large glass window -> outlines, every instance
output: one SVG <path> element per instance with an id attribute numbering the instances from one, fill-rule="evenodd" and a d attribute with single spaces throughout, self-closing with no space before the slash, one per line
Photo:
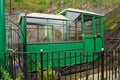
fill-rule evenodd
<path id="1" fill-rule="evenodd" d="M 99 35 L 101 34 L 101 27 L 100 18 L 96 18 L 96 34 Z"/>
<path id="2" fill-rule="evenodd" d="M 82 38 L 82 32 L 81 21 L 69 21 L 69 38 L 71 41 L 82 40 L 83 36 Z"/>
<path id="3" fill-rule="evenodd" d="M 27 27 L 27 33 L 26 31 L 27 37 L 27 41 L 28 43 L 43 42 L 59 42 L 67 40 L 66 39 L 66 34 L 65 36 L 66 30 L 65 32 L 66 29 L 65 24 L 66 26 L 66 21 L 58 20 L 46 20 L 46 22 L 42 23 L 41 24 L 39 20 L 39 24 L 28 24 Z"/>
<path id="4" fill-rule="evenodd" d="M 85 21 L 84 26 L 85 24 L 84 29 L 85 35 L 89 35 L 93 34 L 92 23 L 92 17 L 88 16 L 84 16 L 84 23 Z"/>
<path id="5" fill-rule="evenodd" d="M 68 23 L 69 23 L 68 26 L 69 24 L 68 28 L 69 30 L 68 31 L 69 37 L 69 41 L 73 41 L 82 40 L 83 36 L 82 38 L 82 33 L 81 20 L 81 13 L 72 12 L 68 11 L 70 12 L 67 12 L 67 16 L 69 20 Z"/>

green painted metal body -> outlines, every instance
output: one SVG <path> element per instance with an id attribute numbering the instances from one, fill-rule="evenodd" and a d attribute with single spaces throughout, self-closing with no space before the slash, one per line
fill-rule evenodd
<path id="1" fill-rule="evenodd" d="M 4 57 L 5 47 L 6 43 L 5 45 L 6 41 L 5 37 L 6 39 L 5 34 L 5 0 L 0 0 L 0 52 L 4 52 L 2 53 L 0 53 L 0 66 L 3 66 L 4 65 L 3 61 L 4 63 Z"/>
<path id="2" fill-rule="evenodd" d="M 22 16 L 21 21 L 20 29 L 21 29 L 20 37 L 20 41 L 21 43 L 25 43 L 26 39 L 25 40 L 26 36 L 26 31 L 25 20 L 25 16 Z"/>
<path id="3" fill-rule="evenodd" d="M 28 44 L 27 46 L 27 50 L 28 52 L 39 51 L 42 49 L 43 50 L 43 54 L 44 64 L 43 63 L 44 68 L 47 68 L 51 63 L 52 65 L 52 60 L 54 59 L 58 59 L 53 61 L 53 66 L 55 67 L 64 66 L 64 65 L 68 66 L 70 63 L 70 52 L 71 54 L 71 56 L 75 56 L 75 54 L 76 52 L 79 56 L 79 57 L 76 57 L 76 63 L 75 61 L 75 57 L 71 58 L 72 62 L 71 60 L 71 65 L 76 64 L 74 63 L 79 64 L 80 62 L 80 57 L 80 53 L 83 53 L 84 42 L 82 41 L 79 41 L 75 42 L 67 42 L 51 43 L 44 43 Z M 34 56 L 32 56 L 32 61 L 33 60 L 37 59 L 35 60 L 40 60 L 40 54 L 36 55 L 37 56 L 36 58 L 34 54 L 30 54 Z M 30 62 L 27 66 L 28 70 L 31 70 L 31 68 L 29 67 L 32 63 L 33 65 L 32 70 L 35 70 L 35 64 Z M 66 58 L 66 62 L 61 59 L 60 60 L 59 64 L 58 61 L 59 59 L 57 58 L 65 58 L 65 54 L 66 52 L 66 57 L 69 57 L 69 58 Z M 67 50 L 74 49 L 72 50 L 79 48 L 78 50 L 74 51 L 70 51 L 62 52 L 62 50 Z M 53 51 L 59 51 L 57 52 L 51 52 Z M 54 57 L 52 59 L 52 53 Z M 31 59 L 28 58 L 28 61 L 31 60 Z M 44 51 L 48 51 L 46 52 L 44 52 Z M 30 56 L 29 53 L 28 56 Z M 50 60 L 46 61 L 48 59 Z"/>
<path id="4" fill-rule="evenodd" d="M 82 50 L 84 46 L 84 42 L 82 41 L 71 42 L 73 41 L 69 42 L 63 42 L 49 43 L 39 43 L 27 44 L 27 51 L 30 52 L 37 52 L 41 50 L 42 49 L 44 51 L 49 51 L 60 50 L 64 50 L 75 49 L 79 48 L 80 49 L 81 48 Z"/>
<path id="5" fill-rule="evenodd" d="M 104 43 L 103 41 L 104 39 L 104 16 L 97 15 L 93 14 L 81 13 L 81 18 L 82 34 L 83 38 L 82 40 L 74 41 L 69 41 L 69 34 L 68 30 L 69 24 L 69 19 L 66 23 L 66 41 L 62 42 L 54 42 L 54 43 L 49 41 L 45 43 L 27 43 L 26 48 L 28 53 L 29 52 L 40 52 L 41 48 L 43 51 L 43 52 L 45 51 L 60 50 L 75 49 L 81 49 L 79 48 L 83 49 L 79 51 L 75 51 L 78 53 L 89 54 L 93 54 L 93 52 L 101 51 L 104 46 L 103 47 Z M 84 21 L 85 16 L 89 16 L 92 17 L 91 21 L 92 29 L 92 33 L 90 34 L 85 34 L 85 19 Z M 100 34 L 97 33 L 97 24 L 96 19 L 97 17 L 100 21 Z M 21 25 L 23 29 L 24 34 L 25 33 L 24 26 L 25 26 L 24 22 L 24 18 L 22 23 L 22 21 L 21 20 Z M 61 64 L 56 64 L 53 66 L 65 66 L 62 60 L 60 63 Z M 83 61 L 80 61 L 80 57 L 77 57 L 76 61 L 77 63 L 81 63 Z M 93 57 L 91 56 L 92 57 L 88 57 L 89 62 L 90 61 L 93 61 Z M 54 58 L 58 58 L 58 53 L 57 52 L 55 55 L 54 53 Z M 48 67 L 47 66 L 47 62 L 44 62 L 44 68 Z M 66 11 L 64 16 L 68 17 L 66 16 L 68 16 L 67 13 L 68 12 L 70 11 Z M 64 55 L 62 52 L 60 53 L 59 53 L 61 56 L 65 56 Z M 72 64 L 75 64 L 75 62 L 74 60 L 76 59 L 73 59 L 72 62 Z M 65 64 L 67 65 L 71 64 L 70 63 L 68 59 L 68 62 Z M 98 57 L 99 56 L 95 56 L 94 59 L 97 59 Z M 46 55 L 42 54 L 44 55 L 44 60 L 46 57 Z M 32 59 L 34 60 L 35 58 L 33 55 Z M 38 61 L 40 58 L 41 57 L 37 57 Z M 49 57 L 52 55 L 50 52 Z M 22 41 L 23 43 L 24 41 L 21 37 Z M 28 67 L 29 69 L 29 65 L 28 63 Z M 83 62 L 85 62 L 84 59 Z M 34 64 L 33 67 L 34 69 Z M 68 55 L 70 55 L 69 53 Z"/>

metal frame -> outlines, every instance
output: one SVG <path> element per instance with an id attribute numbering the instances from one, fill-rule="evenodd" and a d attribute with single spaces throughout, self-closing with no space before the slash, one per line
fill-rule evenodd
<path id="1" fill-rule="evenodd" d="M 23 52 L 13 53 L 15 55 L 8 55 L 11 66 L 10 70 L 11 74 L 14 79 L 17 77 L 17 74 L 20 74 L 18 71 L 19 68 L 24 74 L 21 74 L 22 75 L 21 78 L 25 80 L 35 80 L 39 78 L 41 80 L 45 80 L 45 78 L 50 79 L 54 79 L 56 80 L 56 78 L 60 80 L 76 80 L 80 79 L 80 80 L 84 79 L 89 80 L 87 79 L 98 80 L 103 80 L 105 79 L 110 80 L 114 80 L 118 78 L 119 70 L 118 71 L 119 66 L 120 56 L 119 57 L 120 50 L 103 51 L 99 52 L 94 52 L 94 54 L 89 54 L 77 53 L 76 51 L 82 49 L 69 49 L 71 50 L 67 50 L 49 51 L 42 51 L 42 50 L 39 52 L 31 52 L 27 53 Z M 24 64 L 23 64 L 24 58 L 22 58 L 24 54 L 26 54 L 26 58 L 30 61 L 28 61 Z M 60 53 L 57 58 L 54 58 L 54 55 L 62 52 L 65 56 L 61 56 Z M 93 61 L 91 62 L 89 62 L 89 56 L 92 56 Z M 77 62 L 78 58 L 79 56 L 79 60 L 81 60 L 81 64 L 80 64 Z M 99 58 L 97 59 L 95 59 L 95 56 L 99 56 Z M 23 65 L 27 65 L 26 66 L 25 70 L 23 66 Z M 38 61 L 37 57 L 41 57 Z M 72 64 L 73 60 L 75 63 L 76 64 Z M 66 66 L 61 66 L 61 64 L 65 65 Z M 33 54 L 35 58 L 34 60 L 33 58 Z M 44 57 L 46 54 L 46 60 Z M 18 68 L 17 68 L 14 66 L 18 66 Z M 82 63 L 82 62 L 86 61 L 84 62 L 86 63 Z M 72 53 L 73 51 L 74 53 L 74 54 Z M 51 53 L 51 55 L 48 54 Z M 70 63 L 70 65 L 67 64 Z M 26 75 L 28 76 L 23 76 Z M 69 52 L 69 56 L 68 54 Z M 16 57 L 17 55 L 17 59 Z M 69 58 L 69 62 L 68 60 Z M 34 64 L 34 68 L 33 66 Z M 17 62 L 19 63 L 16 63 Z"/>
<path id="2" fill-rule="evenodd" d="M 0 0 L 0 52 L 5 52 L 6 46 L 5 48 L 6 43 L 5 30 L 5 0 Z M 3 66 L 4 58 L 3 56 L 5 55 L 2 53 L 0 55 L 0 61 L 1 59 L 0 66 Z"/>

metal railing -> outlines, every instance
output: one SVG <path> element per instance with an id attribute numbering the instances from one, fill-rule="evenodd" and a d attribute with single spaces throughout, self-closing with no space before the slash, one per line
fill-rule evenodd
<path id="1" fill-rule="evenodd" d="M 119 55 L 120 51 L 119 50 L 109 51 L 95 52 L 92 54 L 88 54 L 90 53 L 83 54 L 81 51 L 81 49 L 71 49 L 73 50 L 68 50 L 50 51 L 43 51 L 35 53 L 36 52 L 29 52 L 25 53 L 25 52 L 10 53 L 5 55 L 5 59 L 8 59 L 5 64 L 10 67 L 8 69 L 10 73 L 14 79 L 19 75 L 21 75 L 22 80 L 114 80 L 118 78 L 119 61 L 120 57 Z"/>

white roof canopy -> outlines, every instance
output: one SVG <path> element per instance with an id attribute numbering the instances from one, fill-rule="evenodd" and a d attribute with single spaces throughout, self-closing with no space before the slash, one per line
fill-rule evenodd
<path id="1" fill-rule="evenodd" d="M 61 15 L 48 14 L 38 13 L 32 13 L 25 15 L 28 17 L 40 18 L 51 19 L 63 20 L 67 20 L 67 18 Z"/>
<path id="2" fill-rule="evenodd" d="M 76 12 L 83 13 L 91 14 L 100 16 L 104 16 L 104 15 L 92 12 L 83 10 L 75 9 L 71 8 L 67 8 L 69 9 L 66 9 L 60 12 L 59 14 L 61 14 L 65 12 L 66 11 Z"/>
<path id="3" fill-rule="evenodd" d="M 29 23 L 33 24 L 31 23 L 36 24 L 46 24 L 48 22 L 49 23 L 53 23 L 53 24 L 57 23 L 58 24 L 62 24 L 62 21 L 65 21 L 69 19 L 61 15 L 48 14 L 40 13 L 29 13 L 31 14 L 27 14 L 26 17 L 26 22 Z M 21 13 L 23 14 L 20 14 L 18 21 L 20 23 L 22 15 L 23 16 L 25 16 L 25 14 Z"/>

